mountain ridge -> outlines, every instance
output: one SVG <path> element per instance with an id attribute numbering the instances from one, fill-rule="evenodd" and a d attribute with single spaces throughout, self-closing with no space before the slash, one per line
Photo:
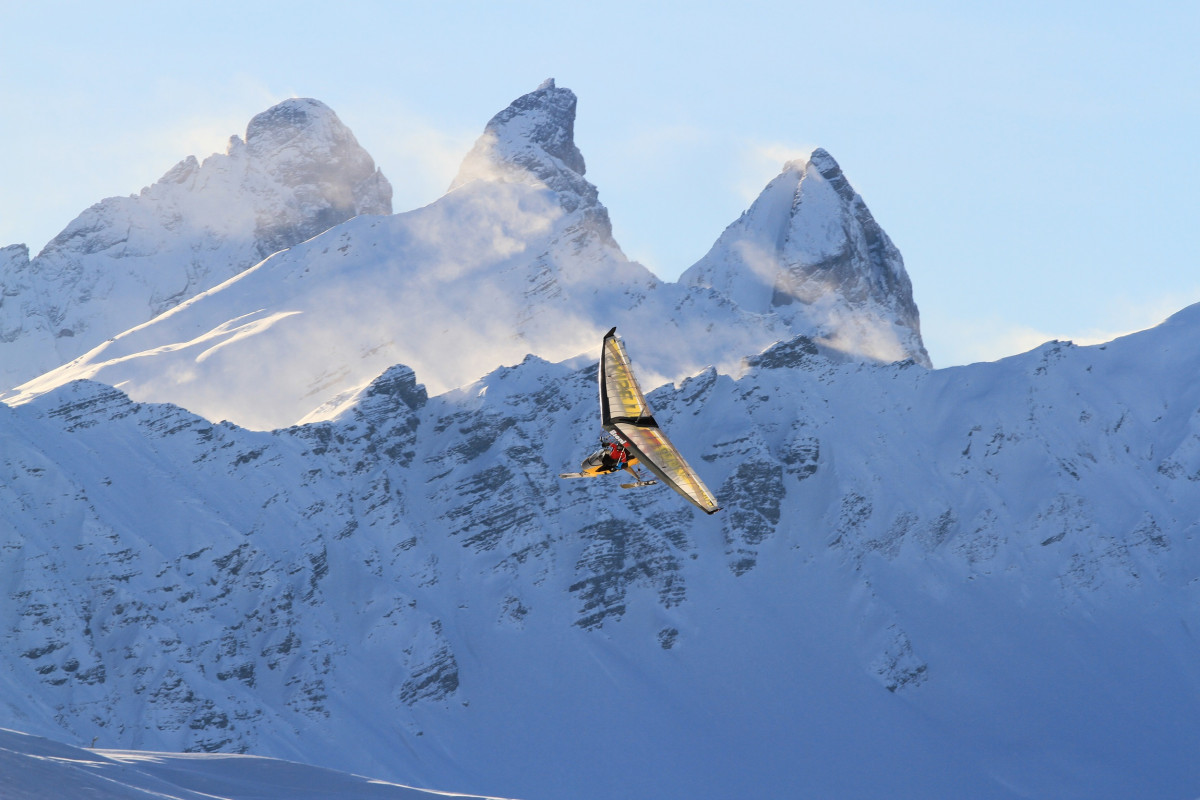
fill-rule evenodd
<path id="1" fill-rule="evenodd" d="M 430 396 L 407 367 L 394 367 L 336 419 L 268 433 L 215 424 L 173 406 L 136 403 L 101 383 L 72 383 L 2 412 L 4 547 L 16 568 L 0 601 L 15 627 L 3 636 L 16 691 L 5 696 L 5 719 L 35 733 L 154 749 L 252 751 L 418 784 L 521 797 L 684 797 L 699 793 L 970 794 L 983 797 L 1175 795 L 1200 780 L 1186 753 L 1199 736 L 1195 675 L 1172 667 L 1194 656 L 1195 644 L 1177 632 L 1193 620 L 1198 459 L 1196 307 L 1156 329 L 1092 348 L 1055 343 L 1001 362 L 940 370 L 836 360 L 802 336 L 762 352 L 739 379 L 710 370 L 649 394 L 657 418 L 715 491 L 725 511 L 707 519 L 660 486 L 624 493 L 600 481 L 557 482 L 552 476 L 589 452 L 596 423 L 595 364 L 528 359 L 454 391 Z M 1013 740 L 1040 757 L 1012 758 Z M 571 764 L 570 778 L 547 764 Z"/>
<path id="2" fill-rule="evenodd" d="M 424 790 L 279 760 L 239 755 L 191 755 L 157 752 L 85 749 L 0 728 L 0 775 L 4 776 L 6 797 L 24 800 L 58 800 L 69 797 L 87 797 L 96 800 L 142 800 L 148 796 L 169 797 L 178 800 L 264 800 L 281 797 L 290 800 L 337 797 L 341 800 L 422 800 L 448 796 L 446 792 Z M 477 797 L 473 800 L 502 800 L 498 798 Z"/>
<path id="3" fill-rule="evenodd" d="M 80 358 L 7 393 L 8 402 L 19 402 L 73 378 L 95 379 L 121 386 L 139 400 L 175 402 L 215 420 L 229 419 L 258 428 L 282 427 L 331 415 L 391 364 L 408 363 L 435 394 L 470 382 L 498 365 L 517 363 L 530 352 L 555 362 L 587 350 L 596 332 L 617 324 L 643 353 L 644 377 L 651 386 L 682 379 L 711 365 L 722 371 L 739 370 L 743 358 L 798 332 L 815 332 L 803 312 L 784 316 L 769 308 L 742 307 L 725 287 L 662 282 L 642 265 L 628 260 L 612 236 L 608 213 L 585 176 L 583 157 L 573 138 L 577 96 L 549 80 L 493 117 L 463 163 L 449 193 L 428 206 L 393 216 L 348 221 L 270 258 L 147 323 L 116 336 Z M 859 307 L 842 299 L 835 290 L 825 300 L 824 342 L 854 357 L 875 358 L 855 329 L 887 327 L 879 302 L 860 320 Z M 902 344 L 884 354 L 929 363 L 915 330 L 914 348 Z M 831 213 L 846 216 L 840 199 Z M 903 277 L 902 261 L 890 264 Z"/>
<path id="4" fill-rule="evenodd" d="M 247 140 L 232 136 L 227 151 L 199 161 L 190 155 L 137 195 L 108 198 L 86 209 L 32 259 L 12 250 L 0 270 L 0 383 L 9 388 L 66 363 L 126 329 L 135 327 L 256 264 L 279 249 L 297 243 L 358 214 L 390 214 L 392 190 L 389 182 L 333 111 L 315 99 L 288 99 L 253 117 L 247 128 Z"/>

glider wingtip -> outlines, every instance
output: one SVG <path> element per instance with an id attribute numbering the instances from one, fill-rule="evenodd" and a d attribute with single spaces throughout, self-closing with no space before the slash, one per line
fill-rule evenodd
<path id="1" fill-rule="evenodd" d="M 606 339 L 614 337 L 616 330 L 616 326 L 613 326 L 603 338 Z"/>

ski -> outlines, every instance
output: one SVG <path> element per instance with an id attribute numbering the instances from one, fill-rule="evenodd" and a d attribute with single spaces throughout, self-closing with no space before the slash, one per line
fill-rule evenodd
<path id="1" fill-rule="evenodd" d="M 562 478 L 576 478 L 589 477 L 581 472 L 576 472 L 574 473 L 561 473 L 559 477 Z"/>
<path id="2" fill-rule="evenodd" d="M 620 488 L 629 489 L 657 484 L 657 480 L 650 480 L 646 481 L 638 481 L 634 483 L 620 484 Z"/>

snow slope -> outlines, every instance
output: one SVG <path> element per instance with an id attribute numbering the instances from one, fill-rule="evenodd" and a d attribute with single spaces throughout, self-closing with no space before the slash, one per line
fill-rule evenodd
<path id="1" fill-rule="evenodd" d="M 441 797 L 469 797 L 465 795 L 420 790 L 391 783 L 273 759 L 240 755 L 196 754 L 189 755 L 132 751 L 86 750 L 0 728 L 0 795 L 7 800 L 61 800 L 86 797 L 92 800 L 147 800 L 152 797 L 174 800 L 326 800 L 430 800 Z"/>
<path id="2" fill-rule="evenodd" d="M 155 316 L 247 269 L 272 253 L 309 238 L 358 214 L 391 214 L 391 186 L 334 112 L 318 100 L 291 98 L 252 118 L 244 138 L 232 136 L 226 154 L 213 154 L 202 163 L 190 155 L 136 196 L 107 198 L 81 213 L 32 260 L 23 244 L 0 250 L 0 387 L 15 386 L 80 355 L 108 339 Z"/>
<path id="3" fill-rule="evenodd" d="M 795 217 L 791 227 L 832 226 L 826 239 L 849 254 L 835 270 L 843 281 L 818 301 L 811 291 L 791 308 L 746 301 L 738 286 L 757 275 L 744 261 L 711 254 L 703 264 L 724 269 L 721 279 L 663 284 L 641 265 L 628 260 L 613 239 L 607 211 L 585 176 L 585 161 L 574 141 L 575 94 L 548 81 L 495 116 L 465 160 L 447 195 L 427 207 L 389 217 L 356 218 L 279 254 L 151 321 L 102 344 L 78 359 L 25 384 L 7 400 L 18 403 L 73 379 L 95 379 L 121 388 L 138 401 L 173 402 L 209 418 L 264 429 L 329 418 L 393 363 L 408 364 L 435 394 L 471 382 L 500 365 L 513 365 L 530 353 L 554 362 L 588 351 L 597 334 L 616 324 L 641 352 L 648 386 L 681 379 L 710 366 L 735 375 L 743 357 L 802 332 L 855 358 L 929 361 L 920 340 L 917 312 L 900 257 L 833 164 L 800 183 L 807 188 L 824 181 L 826 205 L 806 204 L 802 215 L 792 214 L 793 201 L 769 187 L 751 215 Z M 882 246 L 887 259 L 867 258 Z"/>
<path id="4" fill-rule="evenodd" d="M 138 404 L 100 384 L 72 383 L 0 414 L 0 546 L 5 554 L 0 719 L 9 727 L 101 747 L 257 753 L 420 785 L 527 798 L 806 797 L 1193 797 L 1200 791 L 1200 653 L 1196 644 L 1200 454 L 1200 307 L 1190 307 L 1155 329 L 1093 348 L 1054 343 L 1011 360 L 943 370 L 836 360 L 799 336 L 748 360 L 740 379 L 710 370 L 650 394 L 657 418 L 721 499 L 724 512 L 708 519 L 662 486 L 625 492 L 602 480 L 555 481 L 590 449 L 596 425 L 595 365 L 585 358 L 555 365 L 532 357 L 461 389 L 430 397 L 406 367 L 394 367 L 330 421 L 265 433 L 214 423 L 167 405 Z"/>

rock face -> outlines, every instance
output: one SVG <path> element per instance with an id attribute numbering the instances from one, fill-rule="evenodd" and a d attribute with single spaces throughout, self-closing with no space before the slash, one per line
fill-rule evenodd
<path id="1" fill-rule="evenodd" d="M 226 154 L 209 156 L 202 164 L 190 155 L 136 196 L 109 198 L 88 209 L 63 230 L 33 259 L 0 261 L 0 386 L 15 386 L 72 359 L 113 336 L 141 324 L 254 265 L 272 253 L 309 238 L 358 214 L 391 214 L 391 186 L 333 111 L 314 99 L 293 99 L 281 103 L 250 120 L 245 139 L 232 137 Z"/>
<path id="2" fill-rule="evenodd" d="M 279 104 L 253 118 L 247 128 L 245 143 L 248 168 L 257 173 L 262 183 L 276 185 L 278 196 L 274 208 L 259 208 L 256 217 L 255 242 L 260 259 L 312 237 L 359 214 L 386 215 L 392 213 L 390 184 L 349 130 L 325 104 L 313 99 L 293 99 Z M 236 137 L 231 141 L 231 151 L 239 146 Z"/>
<path id="3" fill-rule="evenodd" d="M 0 406 L 1 655 L 8 689 L 0 700 L 0 724 L 87 745 L 273 754 L 401 781 L 506 797 L 885 796 L 1186 796 L 1200 781 L 1192 744 L 1200 739 L 1200 685 L 1186 665 L 1198 659 L 1193 571 L 1200 468 L 1200 306 L 1158 328 L 1096 348 L 1056 343 L 1002 362 L 938 371 L 837 360 L 804 336 L 785 341 L 748 360 L 739 379 L 710 370 L 650 394 L 656 417 L 714 490 L 725 510 L 708 518 L 662 486 L 623 492 L 604 480 L 555 480 L 590 450 L 597 412 L 595 364 L 527 359 L 459 390 L 430 397 L 408 367 L 391 368 L 330 420 L 264 434 L 208 421 L 171 406 L 138 403 L 102 384 L 70 383 L 17 408 Z M 1016 739 L 1041 758 L 1012 759 Z M 1106 770 L 1088 771 L 1096 752 L 1105 752 Z"/>
<path id="4" fill-rule="evenodd" d="M 586 171 L 584 157 L 573 139 L 577 99 L 570 89 L 557 88 L 553 79 L 548 79 L 536 90 L 519 98 L 489 121 L 483 134 L 466 157 L 450 187 L 452 191 L 475 180 L 505 180 L 546 186 L 555 192 L 559 202 L 567 213 L 582 211 L 588 228 L 609 245 L 615 246 L 607 209 L 599 203 L 597 189 L 584 178 Z"/>
<path id="5" fill-rule="evenodd" d="M 842 351 L 887 362 L 910 359 L 926 367 L 932 366 L 920 336 L 919 314 L 912 295 L 912 287 L 899 252 L 848 182 L 837 163 L 824 149 L 816 149 L 807 161 L 790 161 L 740 219 L 727 228 L 707 255 L 685 272 L 680 281 L 693 286 L 713 287 L 747 311 L 780 316 L 790 329 Z"/>

